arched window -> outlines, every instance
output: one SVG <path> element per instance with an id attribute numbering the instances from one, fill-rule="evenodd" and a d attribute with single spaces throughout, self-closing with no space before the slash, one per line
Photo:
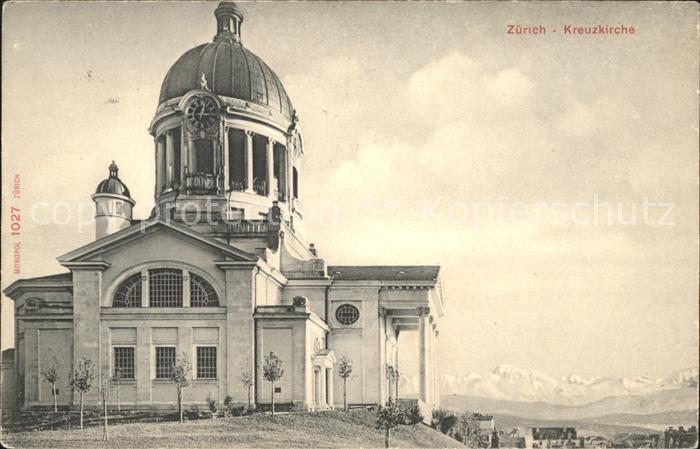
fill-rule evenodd
<path id="1" fill-rule="evenodd" d="M 131 276 L 120 284 L 114 296 L 113 307 L 141 307 L 141 274 L 138 273 Z"/>
<path id="2" fill-rule="evenodd" d="M 183 284 L 182 271 L 177 269 L 160 268 L 162 269 L 153 269 L 149 270 L 149 295 L 150 307 L 182 307 L 183 301 Z"/>
<path id="3" fill-rule="evenodd" d="M 190 301 L 191 307 L 219 307 L 219 302 L 216 293 L 211 285 L 201 277 L 193 273 L 190 273 Z"/>

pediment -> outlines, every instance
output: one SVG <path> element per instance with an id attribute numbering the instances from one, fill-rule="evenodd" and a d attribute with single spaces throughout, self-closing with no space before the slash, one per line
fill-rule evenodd
<path id="1" fill-rule="evenodd" d="M 86 245 L 57 258 L 60 263 L 69 268 L 91 267 L 98 268 L 101 263 L 103 269 L 109 267 L 108 263 L 103 261 L 103 256 L 116 251 L 123 247 L 151 238 L 155 235 L 164 234 L 175 237 L 172 244 L 179 245 L 193 244 L 207 249 L 218 254 L 221 259 L 236 262 L 256 262 L 259 257 L 238 248 L 222 242 L 177 223 L 160 220 L 152 220 L 139 223 Z"/>

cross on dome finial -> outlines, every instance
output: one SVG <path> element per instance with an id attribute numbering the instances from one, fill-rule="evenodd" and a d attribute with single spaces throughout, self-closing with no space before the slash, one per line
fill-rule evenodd
<path id="1" fill-rule="evenodd" d="M 241 25 L 243 21 L 243 15 L 238 7 L 234 2 L 220 2 L 214 13 L 217 20 L 217 34 L 213 40 L 232 40 L 238 43 L 241 43 Z"/>

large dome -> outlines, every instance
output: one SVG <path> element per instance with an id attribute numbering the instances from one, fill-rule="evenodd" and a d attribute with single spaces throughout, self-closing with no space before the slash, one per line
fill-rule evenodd
<path id="1" fill-rule="evenodd" d="M 159 104 L 181 96 L 194 89 L 200 89 L 203 73 L 208 89 L 218 95 L 252 102 L 282 114 L 289 121 L 292 117 L 293 107 L 280 80 L 264 61 L 250 51 L 244 48 L 240 42 L 240 28 L 243 18 L 237 7 L 231 3 L 224 2 L 220 4 L 215 13 L 218 21 L 218 32 L 212 43 L 200 45 L 184 53 L 167 72 L 160 93 Z M 230 18 L 235 18 L 236 22 L 228 23 Z"/>

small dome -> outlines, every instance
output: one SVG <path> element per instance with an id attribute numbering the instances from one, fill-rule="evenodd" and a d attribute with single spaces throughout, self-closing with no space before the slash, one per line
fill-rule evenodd
<path id="1" fill-rule="evenodd" d="M 118 177 L 118 167 L 113 160 L 109 167 L 109 177 L 98 184 L 95 194 L 110 194 L 121 195 L 131 199 L 130 193 L 127 187 Z"/>
<path id="2" fill-rule="evenodd" d="M 215 11 L 218 25 L 217 32 L 213 42 L 200 45 L 184 53 L 167 72 L 160 91 L 159 105 L 171 99 L 177 98 L 194 89 L 200 89 L 206 80 L 206 89 L 217 95 L 234 98 L 255 103 L 281 114 L 287 119 L 291 121 L 293 110 L 291 102 L 280 80 L 264 61 L 241 45 L 240 28 L 243 21 L 243 16 L 235 4 L 228 2 L 222 2 Z"/>

